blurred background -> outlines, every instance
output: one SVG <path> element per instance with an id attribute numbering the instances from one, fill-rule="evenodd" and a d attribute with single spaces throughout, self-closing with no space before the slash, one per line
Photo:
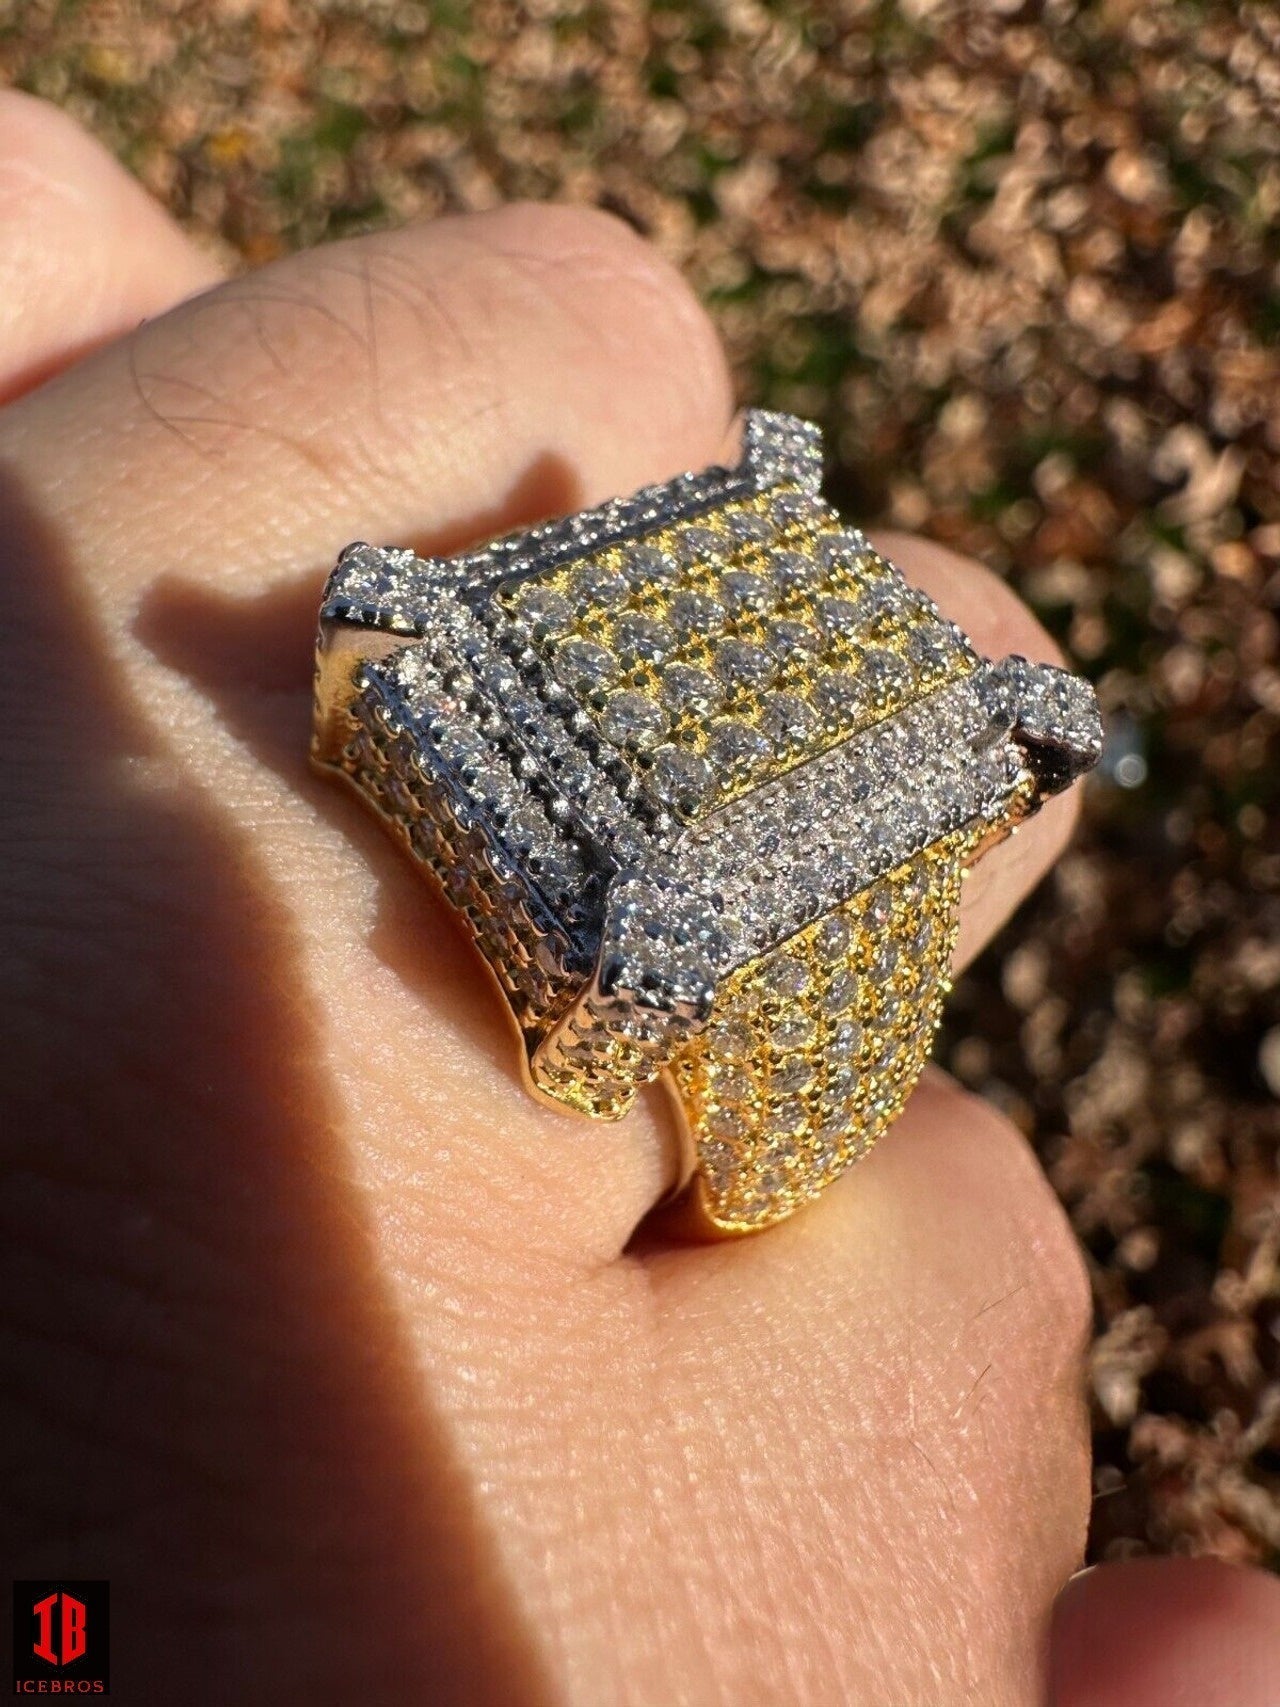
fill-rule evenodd
<path id="1" fill-rule="evenodd" d="M 1090 1373 L 1096 1446 L 1093 1558 L 1143 1551 L 1208 1553 L 1280 1567 L 1280 214 L 1280 6 L 1204 0 L 1051 0 L 654 3 L 586 0 L 0 0 L 0 78 L 58 102 L 94 130 L 195 235 L 236 266 L 393 221 L 524 197 L 592 202 L 627 218 L 687 271 L 721 326 L 746 398 L 816 416 L 830 435 L 833 496 L 860 521 L 913 527 L 999 567 L 1097 683 L 1110 727 L 1110 756 L 1089 789 L 1086 828 L 1054 878 L 959 986 L 942 1049 L 948 1066 L 1031 1135 L 1087 1250 L 1097 1305 Z"/>

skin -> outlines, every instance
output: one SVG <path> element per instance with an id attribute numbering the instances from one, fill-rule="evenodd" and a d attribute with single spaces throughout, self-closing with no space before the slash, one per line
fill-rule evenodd
<path id="1" fill-rule="evenodd" d="M 582 209 L 518 207 L 338 245 L 225 284 L 101 151 L 52 110 L 0 96 L 0 355 L 6 740 L 3 1026 L 3 1433 L 15 1576 L 104 1576 L 114 1586 L 114 1687 L 131 1701 L 602 1704 L 874 1703 L 1027 1707 L 1051 1688 L 1058 1707 L 1274 1704 L 1280 1600 L 1274 1580 L 1206 1565 L 1146 1563 L 1089 1573 L 1053 1604 L 1080 1559 L 1090 1490 L 1080 1363 L 1089 1309 L 1081 1262 L 1061 1211 L 1018 1132 L 934 1071 L 876 1154 L 794 1221 L 754 1241 L 691 1249 L 638 1226 L 669 1180 L 672 1132 L 660 1095 L 615 1128 L 540 1109 L 520 1089 L 505 1021 L 453 921 L 357 809 L 305 768 L 312 622 L 325 566 L 355 536 L 443 549 L 709 461 L 733 414 L 726 366 L 708 321 L 674 272 L 618 223 Z M 1052 655 L 1048 640 L 1000 582 L 937 546 L 893 537 L 886 548 L 989 651 Z M 1053 860 L 1072 826 L 1063 800 L 985 862 L 967 886 L 961 952 L 972 956 Z M 1226 1683 L 1223 1646 L 1252 1656 Z M 1209 1569 L 1217 1588 L 1202 1599 L 1187 1572 Z"/>

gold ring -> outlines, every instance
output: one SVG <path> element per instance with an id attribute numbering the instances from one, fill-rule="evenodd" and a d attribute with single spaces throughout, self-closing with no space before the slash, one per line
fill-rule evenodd
<path id="1" fill-rule="evenodd" d="M 559 1105 L 605 1120 L 622 1116 L 643 1084 L 665 1074 L 684 1116 L 683 1197 L 693 1221 L 714 1234 L 755 1231 L 790 1214 L 866 1152 L 903 1106 L 931 1048 L 951 963 L 962 873 L 987 848 L 1098 760 L 1103 740 L 1093 690 L 1079 677 L 1016 657 L 990 662 L 820 497 L 821 437 L 812 423 L 756 409 L 744 415 L 739 458 L 445 559 L 359 543 L 344 550 L 324 592 L 317 654 L 314 762 L 353 785 L 466 921 L 519 1027 L 530 1088 Z"/>

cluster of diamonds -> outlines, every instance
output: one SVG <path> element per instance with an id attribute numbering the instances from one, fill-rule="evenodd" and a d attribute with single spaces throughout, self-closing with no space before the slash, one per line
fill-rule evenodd
<path id="1" fill-rule="evenodd" d="M 699 1188 L 708 1217 L 724 1230 L 750 1230 L 791 1213 L 867 1152 L 881 1131 L 899 1114 L 928 1054 L 946 993 L 967 837 L 961 832 L 938 842 L 877 881 L 870 890 L 810 926 L 733 976 L 721 993 L 714 1019 L 674 1070 L 699 1141 Z"/>
<path id="2" fill-rule="evenodd" d="M 750 1228 L 787 1212 L 864 1150 L 899 1107 L 928 1049 L 949 959 L 957 883 L 966 859 L 1095 759 L 1101 738 L 1088 685 L 1016 658 L 991 664 L 818 496 L 818 435 L 806 422 L 751 412 L 738 465 L 709 469 L 447 560 L 359 545 L 339 560 L 322 613 L 322 655 L 339 632 L 379 631 L 354 675 L 337 745 L 317 756 L 341 769 L 402 835 L 469 922 L 524 1028 L 534 1083 L 560 1102 L 612 1118 L 663 1067 L 674 1071 L 691 1118 L 706 1209 L 723 1227 Z"/>

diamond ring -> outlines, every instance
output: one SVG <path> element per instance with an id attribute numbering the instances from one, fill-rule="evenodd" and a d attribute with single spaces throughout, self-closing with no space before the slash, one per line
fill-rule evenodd
<path id="1" fill-rule="evenodd" d="M 683 1112 L 684 1201 L 708 1232 L 751 1232 L 787 1216 L 861 1156 L 899 1112 L 930 1050 L 951 963 L 962 873 L 986 849 L 1097 761 L 1102 738 L 1095 697 L 1082 678 L 1016 657 L 980 660 L 967 638 L 821 499 L 821 436 L 811 423 L 757 409 L 744 415 L 739 458 L 445 559 L 358 544 L 344 550 L 325 590 L 318 644 L 314 762 L 353 785 L 466 921 L 520 1029 L 530 1087 L 559 1105 L 609 1120 L 623 1115 L 642 1084 L 664 1074 Z"/>

